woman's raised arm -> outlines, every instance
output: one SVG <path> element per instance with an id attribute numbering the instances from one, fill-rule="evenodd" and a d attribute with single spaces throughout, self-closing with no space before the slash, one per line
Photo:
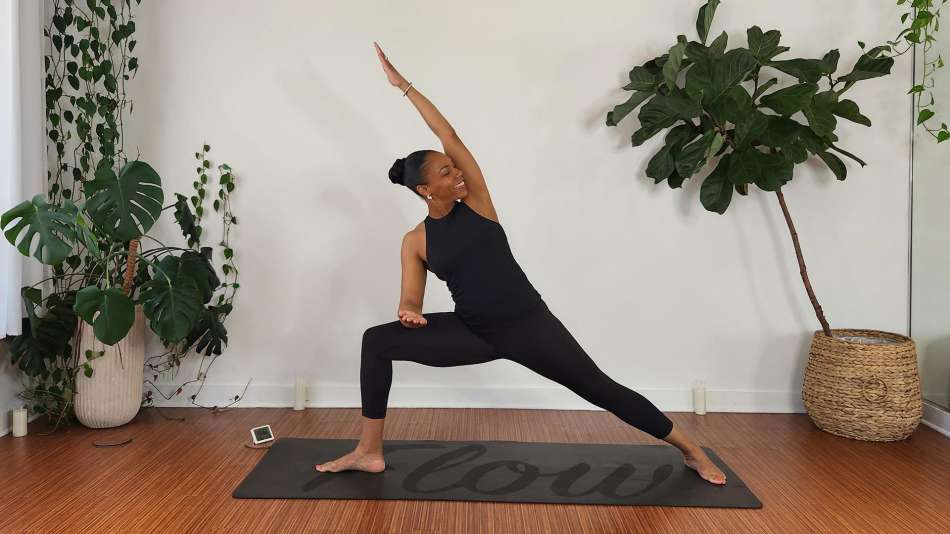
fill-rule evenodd
<path id="1" fill-rule="evenodd" d="M 450 139 L 456 135 L 453 127 L 432 103 L 414 87 L 410 88 L 409 83 L 393 66 L 382 51 L 378 44 L 374 42 L 379 59 L 390 83 L 404 92 L 416 108 L 435 135 L 442 141 Z"/>

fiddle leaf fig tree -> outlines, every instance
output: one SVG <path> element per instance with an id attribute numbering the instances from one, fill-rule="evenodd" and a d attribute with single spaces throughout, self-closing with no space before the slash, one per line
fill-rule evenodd
<path id="1" fill-rule="evenodd" d="M 748 195 L 751 186 L 776 194 L 792 238 L 804 285 L 826 336 L 832 333 L 809 281 L 800 245 L 781 187 L 793 179 L 795 167 L 814 157 L 820 159 L 839 181 L 847 178 L 847 169 L 842 156 L 865 166 L 865 162 L 840 146 L 836 130 L 839 118 L 869 127 L 872 121 L 862 114 L 858 104 L 843 95 L 858 82 L 889 74 L 895 59 L 884 55 L 885 47 L 876 47 L 862 53 L 850 71 L 839 72 L 840 51 L 834 49 L 819 58 L 778 58 L 791 49 L 780 44 L 782 33 L 753 26 L 747 30 L 747 47 L 728 48 L 728 36 L 724 31 L 707 44 L 707 38 L 719 0 L 710 0 L 700 8 L 696 23 L 699 41 L 689 41 L 681 34 L 668 52 L 631 69 L 625 89 L 633 94 L 606 114 L 606 126 L 614 126 L 638 108 L 639 128 L 632 134 L 632 146 L 639 146 L 664 131 L 663 144 L 647 163 L 646 175 L 658 184 L 664 181 L 672 188 L 678 188 L 708 165 L 713 167 L 700 186 L 700 201 L 707 210 L 724 215 L 735 194 Z"/>

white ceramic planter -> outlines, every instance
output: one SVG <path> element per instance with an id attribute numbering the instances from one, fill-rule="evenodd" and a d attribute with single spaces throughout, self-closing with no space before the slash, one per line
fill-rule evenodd
<path id="1" fill-rule="evenodd" d="M 85 376 L 81 366 L 76 379 L 75 412 L 78 419 L 83 425 L 92 428 L 108 428 L 126 424 L 134 418 L 141 407 L 144 375 L 145 329 L 145 317 L 141 305 L 136 305 L 134 323 L 127 336 L 112 346 L 104 344 L 93 336 L 92 326 L 79 319 L 78 330 L 80 366 L 86 360 L 85 350 L 105 351 L 104 355 L 89 362 L 94 371 L 91 377 Z"/>

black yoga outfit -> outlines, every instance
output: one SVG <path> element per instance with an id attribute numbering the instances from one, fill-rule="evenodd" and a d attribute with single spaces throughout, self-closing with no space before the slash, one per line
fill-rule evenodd
<path id="1" fill-rule="evenodd" d="M 455 303 L 455 312 L 424 313 L 427 325 L 417 328 L 405 327 L 398 320 L 368 328 L 363 334 L 360 377 L 363 416 L 375 419 L 385 418 L 392 379 L 392 360 L 411 361 L 425 365 L 443 367 L 477 364 L 502 358 L 514 361 L 568 388 L 589 402 L 612 413 L 627 423 L 657 438 L 666 438 L 674 424 L 645 397 L 615 381 L 603 373 L 548 307 L 515 260 L 501 224 L 480 215 L 463 202 L 457 202 L 447 215 L 437 219 L 427 216 L 425 220 L 427 267 L 440 279 L 446 282 Z"/>

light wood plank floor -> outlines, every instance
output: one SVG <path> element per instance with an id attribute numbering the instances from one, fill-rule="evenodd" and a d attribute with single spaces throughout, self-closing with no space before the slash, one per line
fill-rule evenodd
<path id="1" fill-rule="evenodd" d="M 146 408 L 127 426 L 99 431 L 75 426 L 46 437 L 38 434 L 49 429 L 44 417 L 30 424 L 28 437 L 0 437 L 0 532 L 327 532 L 552 533 L 667 532 L 950 533 L 950 440 L 922 424 L 908 441 L 885 443 L 861 442 L 820 432 L 804 414 L 667 413 L 700 444 L 712 448 L 741 477 L 764 504 L 760 510 L 701 508 L 440 501 L 250 500 L 231 498 L 231 493 L 266 451 L 244 448 L 250 426 L 269 423 L 279 437 L 358 438 L 359 409 L 233 409 L 217 413 L 197 408 Z M 386 439 L 495 440 L 663 444 L 604 411 L 389 408 L 386 426 Z M 134 437 L 128 445 L 106 448 L 92 447 L 92 441 Z"/>

